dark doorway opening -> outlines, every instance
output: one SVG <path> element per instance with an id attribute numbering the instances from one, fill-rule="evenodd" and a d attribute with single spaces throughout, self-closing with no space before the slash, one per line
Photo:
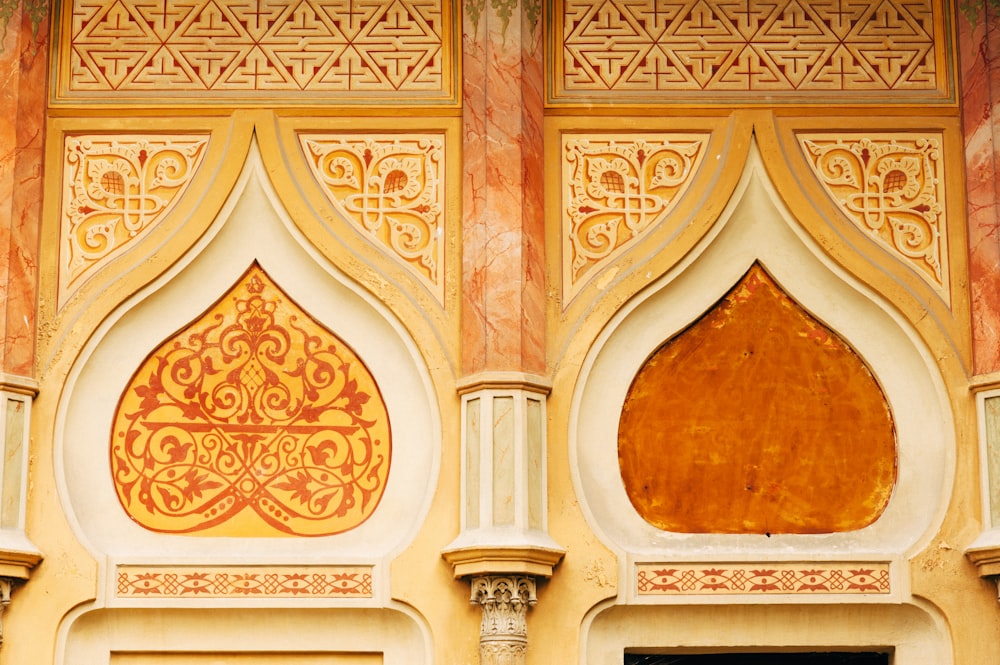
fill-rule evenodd
<path id="1" fill-rule="evenodd" d="M 889 665 L 889 654 L 873 652 L 813 652 L 791 653 L 740 653 L 687 655 L 675 654 L 660 654 L 656 655 L 638 654 L 625 654 L 624 665 Z"/>

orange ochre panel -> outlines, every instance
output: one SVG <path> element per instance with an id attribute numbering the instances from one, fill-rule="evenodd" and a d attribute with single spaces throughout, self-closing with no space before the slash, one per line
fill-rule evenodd
<path id="1" fill-rule="evenodd" d="M 255 263 L 224 298 L 198 320 L 153 351 L 132 378 L 118 405 L 111 440 L 111 463 L 114 486 L 122 506 L 133 520 L 152 531 L 212 536 L 324 536 L 346 531 L 364 522 L 374 511 L 384 491 L 390 463 L 390 429 L 386 408 L 373 377 L 351 349 L 292 302 Z"/>
<path id="2" fill-rule="evenodd" d="M 719 303 L 686 330 L 660 347 L 639 371 L 627 394 L 619 427 L 619 459 L 624 486 L 634 507 L 646 521 L 666 531 L 693 533 L 807 534 L 852 531 L 872 524 L 885 509 L 896 479 L 896 451 L 893 421 L 884 394 L 866 365 L 844 341 L 805 311 L 777 286 L 757 263 Z"/>

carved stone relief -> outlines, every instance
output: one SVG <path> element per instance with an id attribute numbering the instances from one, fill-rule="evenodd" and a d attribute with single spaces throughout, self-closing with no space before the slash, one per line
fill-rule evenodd
<path id="1" fill-rule="evenodd" d="M 832 199 L 851 222 L 916 271 L 949 303 L 949 275 L 944 174 L 940 135 L 898 134 L 801 134 L 798 139 L 814 173 Z"/>
<path id="2" fill-rule="evenodd" d="M 145 234 L 168 215 L 185 192 L 202 162 L 209 140 L 208 135 L 113 135 L 95 134 L 70 136 L 65 139 L 62 216 L 61 225 L 60 292 L 64 294 L 78 287 L 87 276 Z"/>
<path id="3" fill-rule="evenodd" d="M 414 273 L 440 301 L 443 297 L 444 243 L 445 227 L 444 138 L 439 134 L 371 135 L 367 136 L 320 134 L 300 135 L 301 146 L 311 169 L 327 196 L 348 221 L 379 247 Z"/>
<path id="4" fill-rule="evenodd" d="M 566 301 L 574 296 L 583 283 L 664 218 L 686 192 L 703 159 L 708 138 L 705 134 L 673 134 L 649 133 L 644 135 L 628 134 L 610 134 L 592 135 L 567 134 L 563 135 L 563 219 L 564 293 Z"/>

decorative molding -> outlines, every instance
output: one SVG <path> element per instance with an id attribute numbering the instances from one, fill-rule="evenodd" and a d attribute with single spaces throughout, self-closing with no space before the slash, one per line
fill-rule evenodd
<path id="1" fill-rule="evenodd" d="M 528 607 L 536 604 L 536 583 L 532 576 L 500 576 L 492 575 L 471 578 L 471 602 L 480 606 L 482 610 L 480 637 L 480 665 L 522 665 L 525 661 L 528 642 L 526 616 Z"/>
<path id="2" fill-rule="evenodd" d="M 669 214 L 688 189 L 704 158 L 709 135 L 692 133 L 680 134 L 647 133 L 643 134 L 564 134 L 562 138 L 563 200 L 563 281 L 564 303 L 576 295 L 583 283 L 611 262 Z"/>
<path id="3" fill-rule="evenodd" d="M 830 594 L 873 594 L 886 595 L 891 593 L 889 563 L 798 563 L 762 562 L 734 564 L 721 563 L 671 564 L 640 564 L 636 566 L 636 588 L 640 596 L 705 595 L 757 595 L 780 594 L 815 595 Z"/>
<path id="4" fill-rule="evenodd" d="M 22 581 L 15 578 L 5 577 L 0 577 L 0 645 L 2 645 L 5 637 L 3 629 L 3 616 L 10 604 L 12 593 L 16 583 Z"/>
<path id="5" fill-rule="evenodd" d="M 444 293 L 443 275 L 445 224 L 444 137 L 439 134 L 335 135 L 327 134 L 300 134 L 301 147 L 311 170 L 324 192 L 340 213 L 366 237 L 409 270 L 442 302 Z"/>
<path id="6" fill-rule="evenodd" d="M 552 382 L 546 377 L 527 373 L 511 371 L 489 371 L 466 376 L 458 381 L 457 390 L 460 395 L 478 391 L 495 389 L 504 390 L 519 390 L 536 393 L 545 396 L 551 392 Z"/>
<path id="7" fill-rule="evenodd" d="M 462 407 L 462 498 L 461 533 L 441 554 L 452 565 L 455 577 L 501 575 L 528 575 L 549 577 L 566 552 L 547 533 L 545 446 L 546 399 L 552 384 L 544 377 L 523 373 L 498 371 L 469 375 L 458 384 Z"/>
<path id="8" fill-rule="evenodd" d="M 70 100 L 142 99 L 171 103 L 202 103 L 208 100 L 270 100 L 275 96 L 337 104 L 382 103 L 446 103 L 454 101 L 455 47 L 450 22 L 454 9 L 448 0 L 329 0 L 253 2 L 249 0 L 198 0 L 161 6 L 129 0 L 74 0 L 66 12 L 59 41 L 59 98 Z"/>
<path id="9" fill-rule="evenodd" d="M 373 598 L 372 568 L 365 566 L 301 566 L 297 567 L 223 566 L 138 566 L 125 565 L 117 567 L 115 596 L 120 598 Z"/>
<path id="10" fill-rule="evenodd" d="M 294 304 L 255 263 L 226 295 L 201 318 L 156 349 L 139 368 L 121 398 L 113 425 L 110 460 L 115 489 L 122 507 L 139 525 L 156 532 L 222 536 L 331 535 L 355 528 L 373 514 L 384 492 L 390 464 L 391 438 L 387 410 L 373 377 L 352 349 Z"/>
<path id="11" fill-rule="evenodd" d="M 563 0 L 555 5 L 555 100 L 568 102 L 619 103 L 623 100 L 666 103 L 730 99 L 752 102 L 803 101 L 808 95 L 856 101 L 859 95 L 883 101 L 947 97 L 947 54 L 936 43 L 947 39 L 943 28 L 946 9 L 939 0 L 860 2 L 845 3 L 832 0 L 785 0 L 720 3 L 677 0 L 637 3 L 624 0 Z"/>
<path id="12" fill-rule="evenodd" d="M 112 135 L 94 134 L 65 137 L 61 231 L 60 292 L 62 296 L 74 289 L 89 275 L 140 239 L 167 216 L 184 194 L 202 163 L 209 140 L 208 135 Z"/>
<path id="13" fill-rule="evenodd" d="M 0 372 L 0 391 L 10 392 L 24 395 L 32 397 L 37 397 L 39 390 L 39 384 L 34 378 L 18 375 Z"/>
<path id="14" fill-rule="evenodd" d="M 446 561 L 453 566 L 453 571 L 456 578 L 475 576 L 490 573 L 513 575 L 528 575 L 547 578 L 551 577 L 555 567 L 565 555 L 565 549 L 539 544 L 537 545 L 511 546 L 493 545 L 459 547 L 447 550 L 442 554 Z"/>
<path id="15" fill-rule="evenodd" d="M 812 170 L 830 197 L 851 222 L 898 258 L 908 264 L 946 300 L 950 302 L 944 165 L 940 147 L 944 138 L 939 135 L 915 135 L 906 133 L 866 134 L 799 134 L 800 144 Z"/>

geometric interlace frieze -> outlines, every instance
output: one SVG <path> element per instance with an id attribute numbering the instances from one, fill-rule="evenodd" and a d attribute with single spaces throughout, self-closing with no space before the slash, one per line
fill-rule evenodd
<path id="1" fill-rule="evenodd" d="M 444 137 L 440 134 L 416 134 L 352 135 L 310 133 L 299 135 L 301 147 L 312 172 L 328 199 L 346 219 L 379 249 L 406 267 L 441 301 L 443 297 L 443 272 L 445 237 Z"/>
<path id="2" fill-rule="evenodd" d="M 880 99 L 940 92 L 943 85 L 939 78 L 947 73 L 945 57 L 934 47 L 944 12 L 939 0 L 750 0 L 719 2 L 703 0 L 565 0 L 557 4 L 555 33 L 559 39 L 554 54 L 556 98 L 614 102 L 624 95 L 665 102 L 696 98 L 733 97 L 754 101 L 761 91 L 791 100 L 803 93 L 827 95 L 834 99 L 846 93 L 875 95 Z"/>
<path id="3" fill-rule="evenodd" d="M 208 135 L 154 134 L 133 135 L 90 134 L 68 136 L 65 140 L 59 276 L 61 297 L 65 297 L 99 267 L 105 264 L 126 248 L 132 246 L 170 213 L 185 192 L 202 162 L 209 140 Z"/>
<path id="4" fill-rule="evenodd" d="M 188 2 L 151 2 L 147 0 L 73 0 L 70 20 L 64 23 L 61 54 L 61 93 L 69 97 L 108 96 L 169 97 L 182 102 L 183 95 L 194 94 L 197 99 L 284 95 L 319 94 L 334 103 L 352 103 L 368 98 L 448 101 L 453 65 L 445 60 L 453 50 L 441 0 L 192 0 Z"/>
<path id="5" fill-rule="evenodd" d="M 694 133 L 646 133 L 641 134 L 564 134 L 562 154 L 563 202 L 563 284 L 564 302 L 569 302 L 587 280 L 613 261 L 665 218 L 684 195 L 703 160 L 709 135 Z"/>
<path id="6" fill-rule="evenodd" d="M 800 145 L 816 177 L 847 219 L 896 257 L 909 265 L 948 302 L 949 278 L 944 166 L 941 151 L 942 135 L 894 133 L 832 134 L 799 134 Z"/>

